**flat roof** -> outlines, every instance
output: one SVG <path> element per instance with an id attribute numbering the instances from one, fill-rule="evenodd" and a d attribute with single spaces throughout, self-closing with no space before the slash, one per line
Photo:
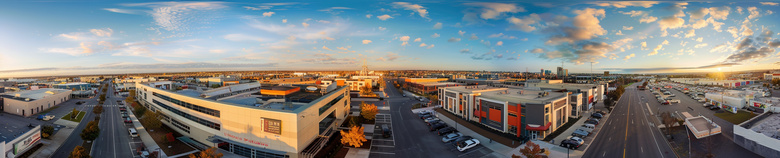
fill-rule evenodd
<path id="1" fill-rule="evenodd" d="M 709 128 L 713 129 L 717 127 L 711 125 L 711 124 L 708 120 L 703 117 L 691 117 L 693 118 L 688 118 L 688 120 L 693 126 L 697 131 L 695 132 L 700 132 L 705 130 Z"/>
<path id="2" fill-rule="evenodd" d="M 416 84 L 419 84 L 425 86 L 433 86 L 450 85 L 463 85 L 463 83 L 451 82 L 416 82 Z"/>
<path id="3" fill-rule="evenodd" d="M 487 85 L 473 85 L 471 86 L 463 86 L 447 87 L 444 89 L 449 90 L 464 93 L 474 93 L 480 91 L 488 91 L 500 89 L 496 87 L 491 87 Z"/>
<path id="4" fill-rule="evenodd" d="M 566 95 L 565 93 L 557 92 L 548 92 L 548 95 L 542 97 L 538 97 L 540 93 L 548 91 L 521 89 L 507 88 L 507 89 L 495 91 L 483 92 L 481 93 L 480 97 L 496 100 L 502 101 L 506 101 L 514 103 L 530 103 L 545 104 L 554 100 L 560 99 L 565 97 Z"/>
<path id="5" fill-rule="evenodd" d="M 759 120 L 754 120 L 751 122 L 758 122 L 754 124 L 748 129 L 750 129 L 758 133 L 761 133 L 769 137 L 778 138 L 780 138 L 780 133 L 775 133 L 778 131 L 778 127 L 780 127 L 780 114 L 774 114 L 768 113 L 770 114 L 764 114 L 767 115 L 762 118 L 756 118 Z M 777 136 L 778 137 L 773 137 L 773 136 Z M 779 135 L 774 135 L 777 134 Z"/>
<path id="6" fill-rule="evenodd" d="M 0 115 L 0 130 L 0 142 L 4 141 L 7 143 L 12 140 L 18 137 L 31 130 L 32 129 L 27 126 L 31 124 L 34 126 L 41 124 L 39 121 L 22 117 L 21 116 L 6 114 L 2 114 L 4 115 Z"/>
<path id="7" fill-rule="evenodd" d="M 26 99 L 30 99 L 30 101 L 33 101 L 39 99 L 45 98 L 46 96 L 50 96 L 61 93 L 66 92 L 71 90 L 60 89 L 50 88 L 40 88 L 42 89 L 33 90 L 29 90 L 14 92 L 5 93 L 1 95 L 2 97 L 11 99 L 20 100 L 24 101 Z M 18 93 L 19 97 L 16 97 Z"/>
<path id="8" fill-rule="evenodd" d="M 71 83 L 55 84 L 56 85 L 63 86 L 78 85 L 89 85 L 89 83 L 79 82 L 71 82 Z"/>

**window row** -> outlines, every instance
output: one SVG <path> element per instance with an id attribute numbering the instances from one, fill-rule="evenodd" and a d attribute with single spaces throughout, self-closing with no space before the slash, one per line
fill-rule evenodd
<path id="1" fill-rule="evenodd" d="M 171 107 L 165 104 L 153 99 L 153 102 L 158 105 L 165 109 L 166 109 L 176 114 L 193 121 L 208 127 L 218 130 L 220 130 L 220 124 L 216 123 L 200 118 L 197 117 L 181 111 L 177 109 Z M 176 119 L 171 119 L 174 120 Z"/>
<path id="2" fill-rule="evenodd" d="M 153 95 L 157 97 L 170 102 L 181 106 L 190 109 L 206 114 L 211 115 L 216 117 L 220 117 L 220 111 L 196 105 L 176 99 L 163 95 L 153 92 Z"/>
<path id="3" fill-rule="evenodd" d="M 171 119 L 171 123 L 178 128 L 186 132 L 186 133 L 190 133 L 190 127 L 181 123 L 174 119 Z"/>
<path id="4" fill-rule="evenodd" d="M 324 113 L 326 111 L 332 106 L 338 102 L 343 99 L 344 95 L 339 95 L 339 96 L 325 105 L 319 109 L 319 113 L 320 115 Z"/>

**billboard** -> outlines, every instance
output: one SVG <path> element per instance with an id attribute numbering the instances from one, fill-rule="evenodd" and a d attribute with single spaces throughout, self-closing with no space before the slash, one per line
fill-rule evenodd
<path id="1" fill-rule="evenodd" d="M 13 145 L 13 153 L 16 155 L 20 154 L 21 152 L 26 150 L 26 149 L 31 147 L 32 145 L 36 143 L 40 140 L 41 136 L 40 130 L 37 130 L 37 131 L 27 138 L 22 140 L 23 141 L 18 142 Z"/>
<path id="2" fill-rule="evenodd" d="M 263 131 L 266 132 L 275 134 L 280 135 L 282 127 L 281 120 L 272 119 L 266 118 L 262 118 L 263 126 Z"/>

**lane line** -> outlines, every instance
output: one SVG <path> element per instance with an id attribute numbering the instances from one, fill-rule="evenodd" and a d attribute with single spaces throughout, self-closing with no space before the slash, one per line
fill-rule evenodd
<path id="1" fill-rule="evenodd" d="M 623 145 L 624 143 L 623 158 L 625 158 L 626 149 L 627 143 L 628 127 L 628 123 L 627 121 L 626 126 L 624 140 Z M 628 95 L 629 100 L 628 105 L 628 112 L 626 114 L 626 119 L 629 119 L 631 106 L 630 101 L 631 100 L 630 93 Z"/>
<path id="2" fill-rule="evenodd" d="M 658 144 L 658 142 L 655 136 L 655 134 L 651 128 L 651 136 L 652 136 L 657 147 L 659 154 L 660 152 L 661 158 L 664 158 L 663 152 L 661 152 L 660 147 Z M 644 118 L 646 122 L 650 122 L 647 120 L 647 116 L 646 114 L 645 116 L 643 112 L 643 118 Z M 659 129 L 657 127 L 653 126 L 653 128 Z M 649 111 L 649 106 L 648 109 Z M 660 130 L 659 131 L 660 133 Z"/>

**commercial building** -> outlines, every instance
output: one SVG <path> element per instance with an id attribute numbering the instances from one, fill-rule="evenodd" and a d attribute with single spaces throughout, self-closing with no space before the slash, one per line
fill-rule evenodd
<path id="1" fill-rule="evenodd" d="M 443 87 L 466 85 L 462 83 L 452 82 L 445 82 L 449 79 L 445 78 L 403 78 L 403 86 L 406 90 L 417 93 L 422 94 L 435 94 L 438 90 L 438 88 Z"/>
<path id="2" fill-rule="evenodd" d="M 439 100 L 442 104 L 442 108 L 466 120 L 478 122 L 493 130 L 514 135 L 518 137 L 524 137 L 532 139 L 542 139 L 565 124 L 571 114 L 571 108 L 568 103 L 570 93 L 511 88 L 500 88 L 484 85 L 480 86 L 469 86 L 447 87 L 439 88 Z"/>
<path id="3" fill-rule="evenodd" d="M 38 144 L 40 144 L 41 134 L 41 125 L 31 125 L 27 118 L 19 117 L 20 116 L 6 115 L 4 116 L 0 115 L 0 120 L 2 120 L 0 124 L 3 128 L 3 130 L 0 130 L 0 153 L 2 158 L 14 158 L 26 152 L 33 147 Z"/>
<path id="4" fill-rule="evenodd" d="M 23 116 L 30 116 L 38 113 L 58 104 L 66 101 L 70 99 L 72 90 L 45 88 L 42 89 L 22 91 L 5 93 L 0 95 L 0 109 L 7 113 Z"/>
<path id="5" fill-rule="evenodd" d="M 366 78 L 367 79 L 347 79 L 339 78 L 341 79 L 325 80 L 319 80 L 314 83 L 321 86 L 328 86 L 335 83 L 338 84 L 342 84 L 348 87 L 349 91 L 360 91 L 360 88 L 365 86 L 367 85 L 376 86 L 376 82 L 375 80 Z"/>
<path id="6" fill-rule="evenodd" d="M 63 89 L 80 91 L 83 90 L 91 90 L 91 84 L 89 83 L 77 82 L 73 82 L 75 83 L 70 83 L 54 84 L 52 87 L 54 88 Z"/>
<path id="7" fill-rule="evenodd" d="M 780 73 L 764 73 L 763 75 L 764 80 L 769 80 L 780 79 Z"/>
<path id="8" fill-rule="evenodd" d="M 531 88 L 537 88 L 540 90 L 546 90 L 564 92 L 571 92 L 575 96 L 572 100 L 573 102 L 569 104 L 574 107 L 571 109 L 576 112 L 571 115 L 576 116 L 581 116 L 583 112 L 591 109 L 595 103 L 599 101 L 604 99 L 607 83 L 591 84 L 583 84 L 565 83 L 561 80 L 528 80 L 525 84 L 526 87 Z"/>
<path id="9" fill-rule="evenodd" d="M 733 125 L 733 142 L 742 147 L 764 157 L 778 157 L 780 153 L 780 132 L 777 127 L 780 127 L 780 114 L 772 113 L 764 113 L 757 116 L 738 125 Z"/>
<path id="10" fill-rule="evenodd" d="M 335 84 L 325 87 L 320 87 L 313 85 L 268 85 L 257 83 L 238 84 L 205 91 L 188 89 L 176 91 L 170 89 L 174 83 L 170 81 L 136 83 L 137 100 L 150 109 L 160 112 L 163 116 L 163 123 L 185 136 L 177 138 L 198 148 L 217 147 L 222 150 L 246 157 L 311 157 L 319 151 L 333 133 L 338 132 L 337 126 L 343 122 L 348 114 L 350 98 L 348 88 L 343 85 Z"/>
<path id="11" fill-rule="evenodd" d="M 731 88 L 749 85 L 757 83 L 755 82 L 757 81 L 747 80 L 714 80 L 706 78 L 670 78 L 670 80 L 677 83 L 681 83 L 693 85 L 700 85 L 721 86 L 729 88 Z"/>
<path id="12" fill-rule="evenodd" d="M 747 105 L 747 101 L 753 99 L 757 97 L 754 92 L 749 91 L 731 90 L 725 90 L 721 92 L 709 92 L 705 94 L 705 101 L 713 105 L 720 107 L 725 110 L 733 113 L 737 113 L 737 110 L 743 108 Z"/>

